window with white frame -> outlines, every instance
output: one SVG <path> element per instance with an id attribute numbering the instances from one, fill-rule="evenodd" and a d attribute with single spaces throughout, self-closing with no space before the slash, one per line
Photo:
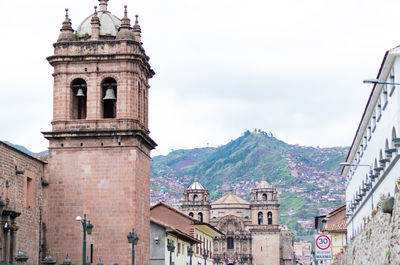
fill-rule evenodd
<path id="1" fill-rule="evenodd" d="M 383 109 L 385 109 L 388 103 L 388 92 L 387 85 L 384 85 L 383 88 L 383 92 L 382 96 L 383 102 Z"/>
<path id="2" fill-rule="evenodd" d="M 368 126 L 367 133 L 368 140 L 370 140 L 372 135 L 372 133 L 371 126 Z"/>
<path id="3" fill-rule="evenodd" d="M 379 121 L 382 115 L 382 108 L 380 98 L 377 105 L 377 121 Z"/>
<path id="4" fill-rule="evenodd" d="M 372 118 L 372 130 L 373 132 L 376 128 L 376 126 L 377 120 L 375 114 Z"/>
<path id="5" fill-rule="evenodd" d="M 391 84 L 395 83 L 395 80 L 394 69 L 392 69 L 389 79 L 389 83 L 393 83 Z M 393 93 L 395 88 L 395 85 L 389 85 L 390 87 L 389 92 L 390 90 L 389 95 L 390 97 Z"/>

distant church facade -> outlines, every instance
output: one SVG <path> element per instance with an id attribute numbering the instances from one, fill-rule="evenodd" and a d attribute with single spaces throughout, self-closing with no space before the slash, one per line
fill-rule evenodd
<path id="1" fill-rule="evenodd" d="M 196 177 L 194 182 L 184 191 L 184 197 L 182 205 L 183 212 L 201 221 L 209 223 L 224 233 L 224 236 L 214 239 L 213 252 L 214 259 L 227 264 L 280 265 L 290 265 L 294 264 L 294 255 L 292 241 L 292 234 L 289 230 L 285 230 L 280 227 L 278 221 L 278 214 L 279 206 L 277 190 L 269 184 L 263 175 L 262 181 L 251 192 L 251 201 L 249 202 L 235 195 L 231 191 L 215 201 L 211 201 L 208 190 L 201 185 Z"/>

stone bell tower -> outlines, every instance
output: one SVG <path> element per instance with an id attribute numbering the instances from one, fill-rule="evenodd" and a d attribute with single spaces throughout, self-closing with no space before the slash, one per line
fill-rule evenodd
<path id="1" fill-rule="evenodd" d="M 209 223 L 210 219 L 210 207 L 211 209 L 210 200 L 210 196 L 208 190 L 203 187 L 198 181 L 197 175 L 194 181 L 184 192 L 184 199 L 182 205 L 182 211 L 192 217 L 200 221 Z"/>
<path id="2" fill-rule="evenodd" d="M 148 120 L 148 93 L 150 87 L 148 81 L 154 74 L 141 41 L 141 30 L 137 18 L 132 28 L 125 8 L 124 17 L 120 19 L 107 10 L 108 0 L 99 0 L 99 8 L 95 7 L 93 14 L 84 20 L 74 32 L 67 10 L 58 40 L 54 45 L 54 55 L 47 58 L 49 62 L 54 68 L 53 112 L 52 131 L 42 133 L 49 141 L 49 162 L 48 169 L 49 183 L 46 242 L 53 257 L 58 256 L 62 261 L 67 253 L 74 264 L 82 264 L 82 225 L 75 221 L 75 217 L 86 215 L 94 226 L 92 234 L 87 236 L 86 254 L 88 263 L 98 263 L 100 258 L 104 264 L 131 264 L 131 246 L 127 240 L 127 234 L 134 228 L 140 239 L 135 247 L 135 261 L 139 264 L 149 264 L 149 244 L 150 168 L 150 152 L 157 144 L 149 137 Z"/>
<path id="3" fill-rule="evenodd" d="M 277 190 L 270 185 L 266 180 L 265 176 L 264 174 L 261 181 L 256 188 L 252 189 L 251 196 L 251 217 L 253 225 L 266 225 L 278 227 L 279 223 L 278 216 L 279 218 L 278 208 L 279 210 L 278 195 Z"/>
<path id="4" fill-rule="evenodd" d="M 278 199 L 278 194 L 276 188 L 272 187 L 266 180 L 265 175 L 263 175 L 261 182 L 251 191 L 251 201 L 250 208 L 252 224 L 250 230 L 252 233 L 251 247 L 252 251 L 253 264 L 262 264 L 265 260 L 269 260 L 267 264 L 280 264 L 281 256 L 281 252 L 280 243 L 282 239 L 279 226 L 278 213 L 279 206 Z"/>

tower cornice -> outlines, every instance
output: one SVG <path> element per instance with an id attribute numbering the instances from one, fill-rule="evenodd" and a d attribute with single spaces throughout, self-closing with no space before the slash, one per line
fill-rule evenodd
<path id="1" fill-rule="evenodd" d="M 63 139 L 80 138 L 87 138 L 87 137 L 91 138 L 95 137 L 97 138 L 108 137 L 129 136 L 133 136 L 141 140 L 150 150 L 155 148 L 157 145 L 144 130 L 107 130 L 85 131 L 73 131 L 67 130 L 69 131 L 62 131 L 42 132 L 45 138 L 49 140 Z"/>
<path id="2" fill-rule="evenodd" d="M 48 62 L 53 66 L 58 62 L 68 62 L 69 60 L 78 61 L 84 61 L 111 60 L 109 59 L 118 60 L 134 60 L 139 58 L 141 59 L 151 75 L 150 78 L 155 74 L 149 63 L 150 57 L 146 55 L 145 49 L 143 47 L 140 43 L 134 40 L 98 40 L 94 41 L 91 40 L 87 41 L 71 41 L 57 42 L 52 45 L 55 47 L 54 55 L 47 57 Z"/>

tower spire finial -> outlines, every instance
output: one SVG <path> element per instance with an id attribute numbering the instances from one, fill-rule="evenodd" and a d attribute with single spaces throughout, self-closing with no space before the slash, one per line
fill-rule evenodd
<path id="1" fill-rule="evenodd" d="M 264 174 L 263 172 L 262 181 L 266 181 L 265 173 Z"/>
<path id="2" fill-rule="evenodd" d="M 94 13 L 91 20 L 91 40 L 99 40 L 100 36 L 100 20 L 98 16 L 97 10 L 97 6 L 94 6 Z"/>
<path id="3" fill-rule="evenodd" d="M 108 1 L 109 0 L 99 0 L 100 11 L 105 12 L 107 11 Z"/>
<path id="4" fill-rule="evenodd" d="M 133 27 L 133 31 L 135 36 L 135 40 L 140 43 L 141 43 L 141 28 L 139 24 L 138 17 L 137 13 L 135 16 L 136 17 L 135 21 L 135 25 Z"/>
<path id="5" fill-rule="evenodd" d="M 133 40 L 135 39 L 134 33 L 131 31 L 132 29 L 130 22 L 130 19 L 128 18 L 127 5 L 125 5 L 124 8 L 124 16 L 121 20 L 121 25 L 118 32 L 117 37 L 118 40 L 122 39 L 126 39 Z"/>
<path id="6" fill-rule="evenodd" d="M 72 27 L 71 20 L 68 13 L 69 9 L 67 7 L 65 10 L 66 14 L 65 15 L 65 19 L 63 22 L 61 30 L 60 30 L 61 32 L 58 38 L 58 41 L 74 41 L 75 39 L 74 34 L 73 36 L 73 31 Z"/>
<path id="7" fill-rule="evenodd" d="M 196 174 L 194 181 L 194 182 L 198 182 L 198 178 Z"/>

